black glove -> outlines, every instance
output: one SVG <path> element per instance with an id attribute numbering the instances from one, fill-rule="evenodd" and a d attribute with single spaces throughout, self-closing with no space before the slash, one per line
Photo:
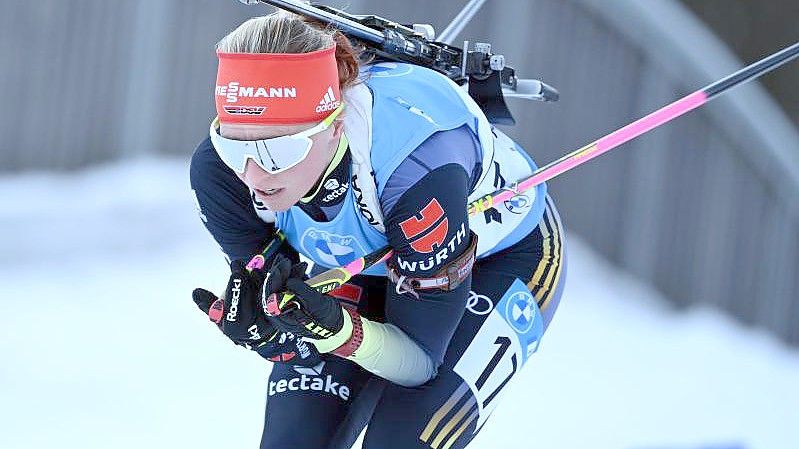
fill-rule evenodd
<path id="1" fill-rule="evenodd" d="M 313 366 L 321 360 L 315 348 L 292 335 L 280 332 L 259 312 L 260 298 L 263 292 L 271 292 L 268 285 L 264 285 L 264 271 L 256 269 L 251 271 L 246 269 L 243 261 L 234 261 L 231 265 L 231 275 L 223 298 L 219 298 L 209 291 L 199 288 L 193 291 L 193 300 L 203 312 L 207 314 L 223 333 L 236 344 L 253 350 L 270 361 L 283 362 Z"/>
<path id="2" fill-rule="evenodd" d="M 274 327 L 284 332 L 289 332 L 295 335 L 317 339 L 326 339 L 338 333 L 343 327 L 343 309 L 336 298 L 322 294 L 312 287 L 304 282 L 304 275 L 307 265 L 303 262 L 292 266 L 289 260 L 281 256 L 277 256 L 267 274 L 267 279 L 262 297 L 262 307 L 269 320 Z M 267 294 L 266 284 L 270 282 L 271 292 Z M 276 292 L 284 284 L 286 291 Z"/>

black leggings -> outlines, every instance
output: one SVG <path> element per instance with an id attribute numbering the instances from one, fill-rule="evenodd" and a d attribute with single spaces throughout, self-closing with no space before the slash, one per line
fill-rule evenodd
<path id="1" fill-rule="evenodd" d="M 348 448 L 367 424 L 364 449 L 445 449 L 464 448 L 475 436 L 495 407 L 501 392 L 534 352 L 559 303 L 565 279 L 565 249 L 560 221 L 551 201 L 547 197 L 547 209 L 538 227 L 521 241 L 510 248 L 478 261 L 472 273 L 472 286 L 466 311 L 450 344 L 437 376 L 424 385 L 410 388 L 390 383 L 364 370 L 351 361 L 325 354 L 323 363 L 313 368 L 294 367 L 286 364 L 275 364 L 270 376 L 265 422 L 261 447 L 267 449 Z M 385 279 L 361 277 L 360 281 L 368 296 L 385 290 Z"/>

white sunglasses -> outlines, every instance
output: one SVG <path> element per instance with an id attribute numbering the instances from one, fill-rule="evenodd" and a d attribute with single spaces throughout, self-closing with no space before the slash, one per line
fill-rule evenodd
<path id="1" fill-rule="evenodd" d="M 295 134 L 251 141 L 234 140 L 223 137 L 219 134 L 219 120 L 217 116 L 211 124 L 209 133 L 213 145 L 218 155 L 227 166 L 238 173 L 244 173 L 248 158 L 253 160 L 264 170 L 273 174 L 279 173 L 293 167 L 305 159 L 309 153 L 313 143 L 310 137 L 328 129 L 344 107 L 343 101 L 330 115 L 317 125 L 307 130 Z"/>

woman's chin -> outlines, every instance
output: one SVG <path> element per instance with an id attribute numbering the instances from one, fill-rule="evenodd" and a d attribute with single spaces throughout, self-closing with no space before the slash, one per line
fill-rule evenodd
<path id="1" fill-rule="evenodd" d="M 292 198 L 285 192 L 278 193 L 280 194 L 265 196 L 257 195 L 258 199 L 271 211 L 276 212 L 284 212 L 291 208 L 295 204 L 299 201 L 299 198 Z"/>

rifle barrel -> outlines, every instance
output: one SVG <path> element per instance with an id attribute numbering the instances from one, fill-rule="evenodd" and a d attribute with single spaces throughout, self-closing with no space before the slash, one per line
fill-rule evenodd
<path id="1" fill-rule="evenodd" d="M 363 25 L 357 22 L 314 7 L 297 0 L 259 0 L 259 1 L 276 7 L 282 9 L 329 24 L 333 24 L 343 32 L 352 36 L 381 46 L 385 40 L 384 35 L 378 31 Z"/>

